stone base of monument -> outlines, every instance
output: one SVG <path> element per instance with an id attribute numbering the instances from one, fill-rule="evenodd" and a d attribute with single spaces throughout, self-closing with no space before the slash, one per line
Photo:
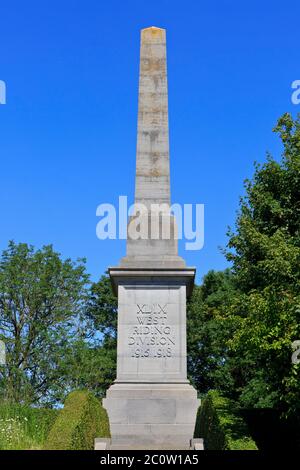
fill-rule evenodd
<path id="1" fill-rule="evenodd" d="M 200 402 L 197 398 L 197 393 L 187 379 L 186 340 L 186 298 L 191 289 L 195 273 L 194 268 L 136 268 L 116 267 L 109 270 L 118 299 L 118 328 L 117 379 L 107 391 L 103 404 L 108 414 L 112 439 L 109 445 L 111 449 L 191 449 L 197 412 Z"/>
<path id="2" fill-rule="evenodd" d="M 101 450 L 105 451 L 110 450 L 204 450 L 204 444 L 203 439 L 200 438 L 191 440 L 189 447 L 179 447 L 177 446 L 173 447 L 169 443 L 166 447 L 162 446 L 144 447 L 146 446 L 139 447 L 135 446 L 131 448 L 130 444 L 120 445 L 114 445 L 111 439 L 101 438 L 95 438 L 94 450 Z"/>
<path id="3" fill-rule="evenodd" d="M 186 450 L 191 449 L 191 442 L 194 433 L 195 419 L 199 403 L 196 391 L 189 383 L 153 384 L 130 384 L 114 383 L 107 392 L 107 398 L 102 401 L 108 413 L 111 432 L 113 438 L 110 443 L 105 443 L 112 449 L 169 449 Z"/>

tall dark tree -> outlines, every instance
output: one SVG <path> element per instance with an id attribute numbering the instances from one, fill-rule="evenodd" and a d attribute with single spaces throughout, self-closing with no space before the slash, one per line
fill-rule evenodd
<path id="1" fill-rule="evenodd" d="M 203 394 L 212 389 L 218 389 L 224 394 L 235 396 L 237 378 L 241 379 L 241 373 L 243 369 L 243 361 L 237 361 L 235 357 L 231 352 L 227 343 L 233 333 L 229 322 L 223 318 L 229 308 L 236 293 L 236 288 L 233 277 L 229 269 L 220 272 L 210 271 L 203 277 L 203 283 L 199 286 L 195 286 L 193 294 L 187 306 L 187 338 L 188 360 L 188 371 L 189 377 L 199 392 Z"/>
<path id="2" fill-rule="evenodd" d="M 292 341 L 300 339 L 300 119 L 294 119 L 286 113 L 279 121 L 274 130 L 280 136 L 284 149 L 281 161 L 275 161 L 270 155 L 265 165 L 257 166 L 253 179 L 246 182 L 246 196 L 242 200 L 235 231 L 229 234 L 228 252 L 227 257 L 233 264 L 233 271 L 241 292 L 240 296 L 234 299 L 228 319 L 235 325 L 235 333 L 227 344 L 238 356 L 247 358 L 256 365 L 250 371 L 250 378 L 241 392 L 240 401 L 247 406 L 266 406 L 283 407 L 290 411 L 300 408 L 300 367 L 291 361 Z"/>
<path id="3" fill-rule="evenodd" d="M 87 314 L 90 320 L 93 322 L 94 328 L 100 332 L 105 340 L 110 341 L 112 345 L 116 346 L 117 328 L 117 308 L 118 304 L 117 299 L 113 292 L 110 279 L 108 275 L 103 275 L 97 283 L 92 284 L 90 294 L 89 301 L 87 307 Z"/>
<path id="4" fill-rule="evenodd" d="M 65 358 L 63 371 L 62 371 L 65 383 L 65 390 L 70 391 L 76 389 L 87 389 L 93 392 L 97 397 L 103 397 L 107 389 L 115 379 L 116 367 L 116 348 L 110 346 L 107 341 L 97 337 L 97 331 L 92 339 L 79 338 L 72 343 L 72 349 L 68 348 L 68 353 Z"/>
<path id="5" fill-rule="evenodd" d="M 108 275 L 103 275 L 97 283 L 92 284 L 86 312 L 87 316 L 91 323 L 93 331 L 96 332 L 96 343 L 98 346 L 98 370 L 100 374 L 99 388 L 98 393 L 102 395 L 115 378 L 116 374 L 117 346 L 117 299 L 112 290 L 111 282 Z"/>

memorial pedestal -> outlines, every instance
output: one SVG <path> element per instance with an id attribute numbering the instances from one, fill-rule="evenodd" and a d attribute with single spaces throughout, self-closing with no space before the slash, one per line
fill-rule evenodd
<path id="1" fill-rule="evenodd" d="M 188 382 L 186 368 L 186 291 L 191 288 L 195 273 L 193 268 L 175 269 L 139 269 L 111 268 L 110 273 L 115 287 L 118 291 L 118 344 L 117 379 L 109 389 L 103 403 L 109 417 L 113 448 L 121 447 L 136 448 L 169 448 L 188 449 L 194 432 L 195 420 L 199 402 L 196 391 Z"/>

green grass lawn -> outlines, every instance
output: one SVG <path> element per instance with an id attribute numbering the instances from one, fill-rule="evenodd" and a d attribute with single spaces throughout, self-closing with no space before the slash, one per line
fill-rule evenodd
<path id="1" fill-rule="evenodd" d="M 28 406 L 15 405 L 9 404 L 0 404 L 0 450 L 26 450 L 35 449 L 37 450 L 42 448 L 51 426 L 59 411 L 50 409 L 33 408 Z"/>

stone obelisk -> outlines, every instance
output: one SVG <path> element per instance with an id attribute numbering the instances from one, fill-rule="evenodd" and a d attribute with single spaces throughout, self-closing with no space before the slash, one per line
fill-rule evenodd
<path id="1" fill-rule="evenodd" d="M 141 30 L 137 150 L 136 163 L 135 214 L 129 218 L 126 256 L 121 259 L 120 265 L 109 270 L 114 289 L 118 297 L 118 322 L 117 377 L 114 383 L 109 389 L 103 403 L 108 412 L 112 436 L 111 448 L 170 449 L 188 449 L 193 436 L 196 414 L 199 403 L 196 392 L 187 379 L 186 342 L 186 299 L 193 289 L 195 269 L 186 267 L 184 261 L 177 253 L 177 234 L 175 220 L 170 211 L 170 180 L 166 51 L 166 33 L 164 29 L 152 27 Z M 135 222 L 138 213 L 140 222 L 145 222 L 147 236 L 141 237 L 132 236 L 130 225 Z M 164 233 L 164 222 L 169 222 L 169 232 Z M 158 214 L 152 209 L 158 205 L 163 209 Z"/>

